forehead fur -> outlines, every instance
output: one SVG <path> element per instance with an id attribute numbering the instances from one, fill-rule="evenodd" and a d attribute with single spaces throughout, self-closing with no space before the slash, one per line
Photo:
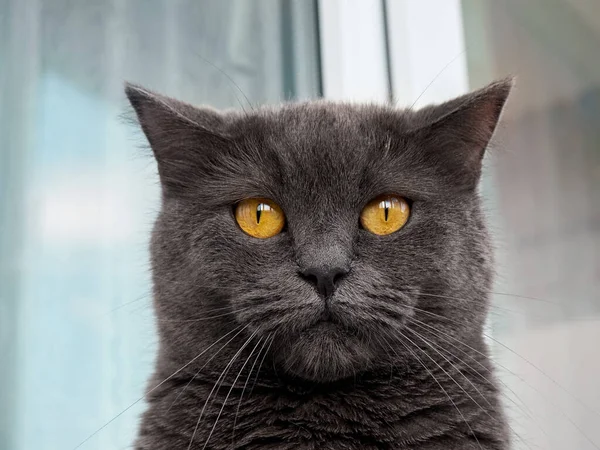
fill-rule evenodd
<path id="1" fill-rule="evenodd" d="M 127 92 L 156 157 L 165 193 L 184 194 L 197 182 L 214 181 L 203 188 L 219 194 L 218 185 L 223 183 L 225 174 L 244 180 L 253 167 L 258 166 L 275 182 L 287 182 L 281 177 L 303 171 L 317 176 L 297 188 L 315 188 L 314 183 L 325 183 L 332 177 L 360 182 L 375 165 L 381 179 L 392 176 L 398 181 L 408 176 L 426 183 L 429 189 L 450 184 L 462 189 L 472 189 L 479 179 L 481 159 L 494 130 L 510 88 L 510 81 L 504 81 L 440 105 L 416 111 L 373 105 L 358 105 L 320 101 L 285 105 L 277 108 L 262 108 L 244 113 L 234 112 L 221 113 L 205 108 L 199 108 L 132 86 L 127 86 Z M 267 181 L 264 175 L 255 181 Z"/>

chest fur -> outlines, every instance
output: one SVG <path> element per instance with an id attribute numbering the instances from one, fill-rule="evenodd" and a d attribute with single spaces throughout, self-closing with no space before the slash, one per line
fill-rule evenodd
<path id="1" fill-rule="evenodd" d="M 355 386 L 351 384 L 337 389 L 314 389 L 310 391 L 296 391 L 281 387 L 258 387 L 251 392 L 238 387 L 223 386 L 213 392 L 211 398 L 206 400 L 214 385 L 200 383 L 186 388 L 184 396 L 178 388 L 167 391 L 164 395 L 157 395 L 144 417 L 137 448 L 157 450 L 177 448 L 189 448 L 232 449 L 387 449 L 446 448 L 451 443 L 456 448 L 469 448 L 473 441 L 467 438 L 470 427 L 480 429 L 480 423 L 489 422 L 489 417 L 482 418 L 481 409 L 468 399 L 464 399 L 448 386 L 448 394 L 455 393 L 454 406 L 441 389 L 435 390 L 428 385 L 410 389 L 401 388 L 390 380 L 389 384 Z M 446 445 L 441 447 L 426 447 L 427 443 Z M 465 440 L 465 446 L 458 447 L 460 440 Z M 498 446 L 480 448 L 504 448 Z"/>

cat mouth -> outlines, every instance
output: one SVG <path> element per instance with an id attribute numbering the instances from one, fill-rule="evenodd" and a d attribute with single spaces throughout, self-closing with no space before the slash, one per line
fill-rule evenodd
<path id="1" fill-rule="evenodd" d="M 320 322 L 329 323 L 338 323 L 337 317 L 333 313 L 328 305 L 325 305 L 321 313 L 319 318 L 317 319 L 317 323 L 322 323 Z"/>
<path id="2" fill-rule="evenodd" d="M 324 305 L 323 309 L 319 315 L 315 319 L 306 329 L 312 329 L 316 328 L 323 329 L 334 329 L 344 324 L 343 323 L 338 314 L 327 305 Z"/>
<path id="3" fill-rule="evenodd" d="M 335 314 L 327 313 L 328 314 L 323 314 L 313 323 L 304 330 L 304 333 L 321 335 L 322 336 L 327 335 L 335 339 L 340 339 L 352 337 L 356 337 L 359 335 L 358 330 L 354 330 L 345 323 Z"/>

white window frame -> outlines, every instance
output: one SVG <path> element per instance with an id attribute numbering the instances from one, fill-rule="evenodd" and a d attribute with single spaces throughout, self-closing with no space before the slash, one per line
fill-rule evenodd
<path id="1" fill-rule="evenodd" d="M 326 99 L 335 100 L 365 101 L 386 102 L 389 98 L 389 90 L 383 3 L 379 0 L 318 0 L 321 56 L 321 68 L 323 95 Z"/>
<path id="2" fill-rule="evenodd" d="M 416 101 L 416 106 L 443 101 L 466 92 L 469 86 L 460 0 L 319 0 L 319 24 L 321 51 L 321 63 L 324 98 L 335 100 L 371 101 L 384 103 L 392 99 L 400 106 L 410 106 Z"/>
<path id="3" fill-rule="evenodd" d="M 386 4 L 390 55 L 390 71 L 395 100 L 401 105 L 413 105 L 417 107 L 446 100 L 467 92 L 469 87 L 461 5 L 460 0 L 384 0 Z"/>

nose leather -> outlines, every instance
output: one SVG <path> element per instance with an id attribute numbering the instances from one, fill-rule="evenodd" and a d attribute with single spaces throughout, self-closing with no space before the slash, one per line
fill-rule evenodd
<path id="1" fill-rule="evenodd" d="M 301 271 L 302 275 L 305 279 L 316 287 L 318 293 L 325 298 L 329 298 L 334 292 L 336 288 L 336 285 L 342 277 L 348 273 L 348 269 L 341 267 L 312 267 Z"/>

